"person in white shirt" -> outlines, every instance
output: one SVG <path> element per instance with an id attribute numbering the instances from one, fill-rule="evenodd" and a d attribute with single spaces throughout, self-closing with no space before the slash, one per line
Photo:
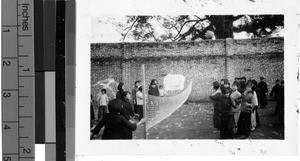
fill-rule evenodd
<path id="1" fill-rule="evenodd" d="M 101 90 L 98 94 L 97 98 L 98 112 L 98 120 L 100 120 L 103 116 L 104 113 L 108 113 L 108 109 L 107 106 L 109 101 L 108 97 L 106 93 L 106 89 L 101 89 Z"/>
<path id="2" fill-rule="evenodd" d="M 142 87 L 141 85 L 138 89 L 138 92 L 136 94 L 137 107 L 135 113 L 139 114 L 139 116 L 138 120 L 140 120 L 144 117 L 143 112 L 143 98 Z"/>
<path id="3" fill-rule="evenodd" d="M 164 97 L 166 94 L 166 92 L 163 85 L 159 85 L 159 95 L 160 97 Z"/>

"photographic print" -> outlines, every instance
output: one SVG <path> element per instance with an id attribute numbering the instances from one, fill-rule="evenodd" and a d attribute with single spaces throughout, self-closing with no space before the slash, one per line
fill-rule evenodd
<path id="1" fill-rule="evenodd" d="M 186 15 L 168 16 L 156 15 L 146 16 L 142 15 L 134 16 L 100 16 L 91 18 L 91 88 L 91 104 L 90 113 L 91 139 L 95 140 L 100 139 L 284 139 L 284 15 Z M 109 102 L 118 98 L 120 109 L 114 116 L 110 111 Z M 113 118 L 118 116 L 118 120 Z"/>
<path id="2" fill-rule="evenodd" d="M 271 155 L 297 154 L 298 126 L 298 111 L 297 101 L 298 95 L 295 86 L 298 82 L 297 77 L 297 27 L 295 23 L 298 19 L 295 5 L 271 0 L 259 1 L 244 0 L 240 1 L 207 0 L 185 1 L 179 0 L 164 2 L 153 0 L 134 1 L 134 0 L 109 2 L 90 0 L 89 3 L 79 1 L 77 6 L 76 53 L 76 154 L 81 161 L 90 158 L 100 159 L 105 155 L 175 155 L 192 156 L 254 155 L 258 156 Z"/>

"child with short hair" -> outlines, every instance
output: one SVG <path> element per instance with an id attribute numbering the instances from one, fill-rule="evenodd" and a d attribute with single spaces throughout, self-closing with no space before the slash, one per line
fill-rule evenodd
<path id="1" fill-rule="evenodd" d="M 164 97 L 166 94 L 166 92 L 163 85 L 159 85 L 159 95 L 160 97 Z"/>
<path id="2" fill-rule="evenodd" d="M 108 106 L 108 101 L 109 101 L 108 97 L 106 93 L 106 89 L 101 89 L 101 90 L 98 95 L 97 99 L 98 107 L 98 120 L 100 120 L 102 118 L 104 113 L 108 113 L 107 104 Z"/>
<path id="3" fill-rule="evenodd" d="M 233 126 L 234 128 L 234 120 L 233 113 L 231 108 L 232 106 L 232 102 L 230 98 L 230 92 L 229 88 L 225 88 L 223 85 L 221 88 L 221 94 L 218 92 L 217 91 L 210 96 L 210 100 L 211 99 L 220 103 L 220 119 L 221 123 L 220 130 L 220 139 L 233 139 L 234 137 Z"/>

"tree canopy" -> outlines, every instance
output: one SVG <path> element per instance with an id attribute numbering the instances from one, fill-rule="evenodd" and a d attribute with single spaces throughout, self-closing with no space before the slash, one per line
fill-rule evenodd
<path id="1" fill-rule="evenodd" d="M 117 26 L 122 37 L 122 41 L 126 41 L 126 39 L 130 37 L 137 41 L 155 41 L 159 42 L 168 41 L 180 41 L 189 40 L 193 41 L 198 40 L 203 40 L 208 38 L 206 35 L 208 31 L 212 31 L 216 39 L 234 38 L 233 33 L 246 32 L 253 36 L 250 38 L 269 37 L 277 31 L 283 29 L 284 25 L 284 15 L 202 15 L 204 16 L 196 15 L 181 15 L 179 16 L 126 16 L 126 23 L 119 23 Z"/>

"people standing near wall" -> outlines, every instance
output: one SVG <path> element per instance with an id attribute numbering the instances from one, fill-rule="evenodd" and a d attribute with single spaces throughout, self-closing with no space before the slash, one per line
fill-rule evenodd
<path id="1" fill-rule="evenodd" d="M 163 85 L 159 85 L 159 96 L 162 97 L 166 96 L 166 92 Z"/>
<path id="2" fill-rule="evenodd" d="M 275 86 L 274 85 L 270 93 L 270 97 L 273 97 L 276 102 L 275 111 L 274 110 L 274 115 L 278 115 L 279 112 L 278 103 L 281 103 L 277 101 L 279 101 L 279 95 L 280 97 L 279 91 L 280 93 L 280 87 L 281 85 L 280 80 L 277 79 L 275 83 L 276 83 Z"/>
<path id="3" fill-rule="evenodd" d="M 139 115 L 137 114 L 135 115 L 130 102 L 131 98 L 131 95 L 129 91 L 125 91 L 123 92 L 122 93 L 122 99 L 121 99 L 123 104 L 123 108 L 121 110 L 120 114 L 125 117 L 126 120 L 128 121 L 135 117 L 135 116 L 138 117 Z M 132 130 L 130 130 L 126 129 L 128 134 L 126 139 L 132 139 Z"/>
<path id="4" fill-rule="evenodd" d="M 241 139 L 245 139 L 250 137 L 251 125 L 251 112 L 254 106 L 255 106 L 254 104 L 255 102 L 254 97 L 251 86 L 251 83 L 247 83 L 246 86 L 246 88 L 243 94 L 242 93 L 241 111 L 238 123 L 238 130 L 237 134 Z"/>
<path id="5" fill-rule="evenodd" d="M 116 98 L 118 99 L 122 99 L 122 93 L 124 90 L 124 83 L 122 82 L 121 81 L 118 85 L 117 89 L 118 91 L 116 94 Z"/>
<path id="6" fill-rule="evenodd" d="M 260 99 L 259 104 L 260 108 L 265 108 L 267 106 L 267 102 L 268 88 L 266 81 L 265 83 L 265 79 L 264 77 L 260 77 L 260 82 L 258 84 L 258 88 L 260 89 L 260 93 L 259 96 L 260 94 Z"/>
<path id="7" fill-rule="evenodd" d="M 235 81 L 232 83 L 231 90 L 232 88 L 232 93 L 230 94 L 230 98 L 233 100 L 232 107 L 233 114 L 235 122 L 234 132 L 236 133 L 237 131 L 237 127 L 240 114 L 241 106 L 242 97 L 241 93 L 237 90 L 238 88 L 238 83 L 239 82 Z"/>
<path id="8" fill-rule="evenodd" d="M 108 97 L 106 93 L 106 89 L 101 89 L 97 96 L 97 100 L 98 112 L 98 120 L 100 120 L 103 116 L 104 113 L 108 113 L 108 109 L 107 106 L 109 101 Z"/>
<path id="9" fill-rule="evenodd" d="M 108 108 L 110 112 L 110 113 L 104 115 L 104 116 L 93 130 L 91 130 L 90 139 L 92 140 L 94 135 L 99 133 L 102 127 L 104 127 L 104 132 L 102 138 L 103 140 L 108 139 L 128 139 L 128 130 L 132 131 L 136 131 L 137 126 L 145 122 L 147 120 L 143 119 L 136 123 L 136 122 L 126 120 L 125 116 L 120 115 L 120 113 L 122 109 L 122 101 L 119 99 L 112 99 L 108 104 Z"/>
<path id="10" fill-rule="evenodd" d="M 233 115 L 232 106 L 232 101 L 230 98 L 230 92 L 229 88 L 225 88 L 224 86 L 222 87 L 221 88 L 221 94 L 217 91 L 213 93 L 210 97 L 210 99 L 214 101 L 218 101 L 220 105 L 220 139 L 232 139 L 234 138 L 234 134 L 233 130 L 235 123 Z"/>
<path id="11" fill-rule="evenodd" d="M 213 100 L 213 124 L 214 128 L 218 131 L 220 130 L 220 112 L 219 101 Z M 214 81 L 216 82 L 213 82 L 213 88 L 215 95 L 221 95 L 221 91 L 219 90 L 220 86 L 219 82 L 218 81 Z"/>
<path id="12" fill-rule="evenodd" d="M 142 81 L 139 80 L 135 81 L 134 86 L 132 90 L 131 96 L 132 94 L 132 100 L 135 113 L 136 111 L 135 110 L 137 105 L 136 94 L 138 92 L 138 88 L 141 86 L 141 82 Z"/>
<path id="13" fill-rule="evenodd" d="M 260 91 L 258 87 L 257 86 L 257 81 L 253 79 L 251 81 L 252 87 L 251 87 L 253 92 L 254 100 L 254 106 L 252 110 L 251 119 L 251 131 L 253 131 L 258 127 L 256 126 L 260 126 L 260 121 L 258 113 L 258 107 L 259 103 L 258 103 L 260 100 Z"/>
<path id="14" fill-rule="evenodd" d="M 238 90 L 241 94 L 245 92 L 246 88 L 246 78 L 245 77 L 241 77 L 240 80 L 238 88 Z"/>
<path id="15" fill-rule="evenodd" d="M 142 91 L 143 89 L 141 85 L 138 89 L 138 92 L 136 93 L 137 107 L 136 105 L 135 113 L 139 114 L 138 120 L 140 120 L 144 117 L 143 110 L 143 99 L 144 97 Z"/>
<path id="16" fill-rule="evenodd" d="M 148 94 L 151 95 L 155 96 L 159 96 L 159 94 L 158 85 L 156 84 L 158 84 L 156 79 L 152 79 L 150 84 L 149 87 Z"/>

